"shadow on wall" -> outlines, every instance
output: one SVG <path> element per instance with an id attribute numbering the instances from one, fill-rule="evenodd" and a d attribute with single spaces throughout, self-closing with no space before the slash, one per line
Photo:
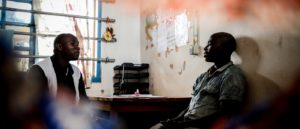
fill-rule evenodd
<path id="1" fill-rule="evenodd" d="M 249 37 L 239 37 L 235 40 L 237 40 L 237 46 L 236 53 L 240 56 L 241 60 L 241 62 L 240 66 L 245 73 L 249 85 L 248 88 L 248 100 L 246 107 L 250 107 L 254 105 L 256 103 L 263 101 L 268 101 L 278 95 L 278 94 L 280 90 L 278 85 L 268 78 L 258 73 L 258 70 L 260 66 L 261 54 L 258 46 L 256 41 L 253 39 Z"/>

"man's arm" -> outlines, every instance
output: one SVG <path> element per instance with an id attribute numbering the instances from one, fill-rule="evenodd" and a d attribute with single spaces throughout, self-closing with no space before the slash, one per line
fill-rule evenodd
<path id="1" fill-rule="evenodd" d="M 221 111 L 223 116 L 227 117 L 231 117 L 238 114 L 242 110 L 243 104 L 242 106 L 242 102 L 234 100 L 222 100 L 220 103 Z"/>
<path id="2" fill-rule="evenodd" d="M 241 102 L 232 100 L 223 100 L 225 101 L 221 101 L 220 105 L 221 109 L 220 111 L 205 117 L 197 119 L 191 120 L 178 121 L 174 121 L 170 122 L 162 123 L 166 129 L 179 129 L 187 127 L 193 127 L 208 128 L 219 118 L 222 117 L 230 117 L 237 114 L 241 106 Z"/>
<path id="3" fill-rule="evenodd" d="M 176 124 L 180 121 L 183 121 L 184 119 L 184 115 L 188 110 L 188 106 L 187 108 L 180 112 L 180 114 L 173 118 L 162 121 L 160 121 L 161 124 L 167 127 L 167 126 L 171 125 Z"/>
<path id="4" fill-rule="evenodd" d="M 27 87 L 28 85 L 31 90 L 31 88 L 36 89 L 40 92 L 46 91 L 48 92 L 49 90 L 46 76 L 45 75 L 43 70 L 37 65 L 33 65 L 29 70 L 27 74 L 27 83 L 26 81 Z"/>
<path id="5" fill-rule="evenodd" d="M 79 87 L 80 101 L 89 101 L 88 97 L 86 93 L 85 86 L 82 76 L 81 74 L 79 81 Z"/>
<path id="6" fill-rule="evenodd" d="M 188 111 L 189 107 L 189 105 L 187 108 L 182 111 L 179 115 L 172 119 L 172 120 L 177 121 L 179 120 L 183 120 L 184 118 L 185 113 Z"/>

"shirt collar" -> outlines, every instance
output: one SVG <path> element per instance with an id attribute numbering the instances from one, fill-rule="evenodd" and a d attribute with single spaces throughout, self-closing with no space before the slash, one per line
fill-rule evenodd
<path id="1" fill-rule="evenodd" d="M 64 68 L 60 66 L 55 58 L 56 58 L 54 54 L 52 57 L 51 55 L 51 59 L 54 69 L 57 74 L 63 74 L 67 76 L 68 75 L 73 75 L 74 72 L 70 63 L 68 64 L 67 68 Z"/>
<path id="2" fill-rule="evenodd" d="M 223 71 L 230 66 L 233 65 L 233 62 L 231 61 L 229 62 L 216 70 L 216 71 L 221 72 Z"/>
<path id="3" fill-rule="evenodd" d="M 216 71 L 212 73 L 210 72 L 213 68 L 214 69 L 218 68 L 214 65 L 209 69 L 207 73 L 211 76 L 215 74 L 217 72 L 222 72 L 223 71 L 232 65 L 233 65 L 233 62 L 231 61 L 229 62 L 216 70 L 214 70 Z"/>

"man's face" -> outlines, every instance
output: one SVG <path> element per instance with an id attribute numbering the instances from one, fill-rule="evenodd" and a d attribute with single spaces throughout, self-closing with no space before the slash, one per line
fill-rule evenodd
<path id="1" fill-rule="evenodd" d="M 77 38 L 69 36 L 67 36 L 64 40 L 64 41 L 65 42 L 61 43 L 62 47 L 62 54 L 66 59 L 71 60 L 77 60 L 79 57 L 80 52 L 79 43 L 77 39 Z"/>
<path id="2" fill-rule="evenodd" d="M 222 46 L 220 41 L 213 38 L 209 38 L 211 39 L 209 40 L 207 45 L 204 49 L 204 57 L 207 62 L 216 62 L 220 60 L 222 57 L 223 59 L 224 54 Z"/>

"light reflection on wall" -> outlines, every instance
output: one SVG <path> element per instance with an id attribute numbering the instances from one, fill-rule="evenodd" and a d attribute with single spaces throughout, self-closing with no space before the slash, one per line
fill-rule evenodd
<path id="1" fill-rule="evenodd" d="M 205 18 L 206 15 L 219 15 L 224 17 L 230 21 L 240 21 L 245 20 L 250 18 L 252 22 L 259 23 L 259 24 L 273 28 L 274 26 L 278 29 L 291 29 L 295 26 L 300 26 L 300 22 L 298 22 L 300 18 L 299 14 L 300 10 L 300 1 L 296 0 L 235 0 L 218 0 L 220 1 L 214 0 L 152 0 L 150 1 L 144 0 L 145 4 L 141 8 L 142 15 L 145 16 L 155 10 L 157 6 L 167 9 L 176 9 L 180 10 L 185 9 L 194 10 L 198 10 L 200 18 Z M 126 11 L 132 7 L 132 6 L 136 6 L 137 0 L 129 0 L 127 4 L 129 6 L 125 6 Z M 128 3 L 133 2 L 130 4 Z"/>

